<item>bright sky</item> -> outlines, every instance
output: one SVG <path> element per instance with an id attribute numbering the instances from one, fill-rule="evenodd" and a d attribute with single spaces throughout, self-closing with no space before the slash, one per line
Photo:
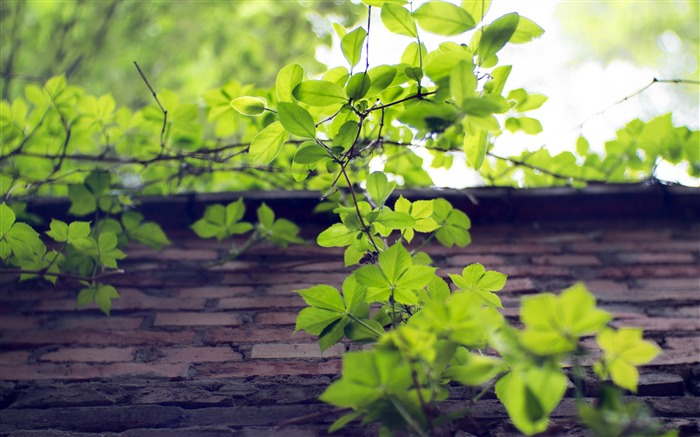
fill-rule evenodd
<path id="1" fill-rule="evenodd" d="M 514 12 L 531 19 L 545 29 L 544 37 L 524 45 L 507 45 L 499 54 L 499 65 L 512 64 L 514 68 L 506 85 L 506 90 L 521 88 L 548 96 L 549 100 L 539 109 L 527 114 L 540 120 L 543 126 L 543 133 L 533 136 L 521 133 L 513 134 L 506 132 L 497 139 L 494 152 L 504 155 L 516 153 L 524 148 L 535 149 L 545 144 L 552 153 L 574 149 L 576 140 L 581 133 L 586 137 L 594 150 L 602 150 L 605 141 L 613 139 L 616 131 L 636 117 L 645 120 L 673 111 L 675 124 L 683 124 L 695 129 L 699 128 L 698 106 L 681 107 L 673 100 L 663 84 L 655 85 L 641 95 L 622 104 L 610 107 L 616 102 L 646 86 L 655 77 L 666 78 L 652 67 L 641 67 L 627 61 L 614 61 L 607 65 L 595 59 L 570 65 L 577 48 L 568 42 L 555 15 L 556 4 L 567 2 L 558 0 L 494 0 L 485 21 L 490 22 L 504 14 Z M 392 34 L 381 25 L 378 8 L 374 8 L 370 36 L 370 65 L 398 63 L 404 48 L 412 40 L 408 37 Z M 455 164 L 451 171 L 430 171 L 437 185 L 455 187 L 472 186 L 479 181 L 461 165 Z M 318 59 L 331 66 L 346 65 L 337 41 L 332 51 L 318 51 Z M 699 182 L 670 167 L 659 169 L 663 178 L 697 186 Z M 435 36 L 424 31 L 420 36 L 431 51 L 442 41 L 449 40 L 468 43 L 469 33 L 461 39 Z M 604 115 L 588 118 L 606 109 Z M 424 1 L 414 1 L 415 9 Z M 582 129 L 579 124 L 588 119 Z"/>

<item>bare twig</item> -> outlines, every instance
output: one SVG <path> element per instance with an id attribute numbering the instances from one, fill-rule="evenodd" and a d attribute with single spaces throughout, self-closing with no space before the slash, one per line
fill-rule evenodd
<path id="1" fill-rule="evenodd" d="M 164 116 L 163 120 L 163 124 L 160 136 L 161 154 L 163 154 L 165 147 L 165 135 L 167 123 L 168 112 L 163 106 L 159 100 L 155 91 L 148 80 L 145 74 L 141 68 L 135 60 L 133 62 L 143 80 L 151 92 L 153 97 L 161 110 Z"/>

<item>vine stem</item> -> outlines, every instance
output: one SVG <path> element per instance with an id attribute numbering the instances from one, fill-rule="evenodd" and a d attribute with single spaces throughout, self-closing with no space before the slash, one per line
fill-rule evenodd
<path id="1" fill-rule="evenodd" d="M 413 418 L 410 413 L 405 408 L 401 402 L 397 400 L 395 396 L 388 396 L 391 402 L 403 418 L 407 423 L 419 436 L 424 437 L 428 437 L 428 434 L 425 433 L 417 422 Z"/>
<path id="2" fill-rule="evenodd" d="M 379 248 L 375 242 L 373 237 L 367 225 L 364 220 L 360 211 L 358 202 L 354 188 L 350 180 L 344 165 L 341 165 L 341 171 L 347 183 L 351 193 L 356 212 L 363 230 L 368 236 L 371 243 L 374 247 L 377 253 L 381 252 Z"/>
<path id="3" fill-rule="evenodd" d="M 143 80 L 151 92 L 153 97 L 161 110 L 164 116 L 163 120 L 163 124 L 160 135 L 160 141 L 161 149 L 160 153 L 163 154 L 165 147 L 165 135 L 167 124 L 168 112 L 163 106 L 159 100 L 155 91 L 148 80 L 145 74 L 141 68 L 135 60 L 133 62 Z"/>

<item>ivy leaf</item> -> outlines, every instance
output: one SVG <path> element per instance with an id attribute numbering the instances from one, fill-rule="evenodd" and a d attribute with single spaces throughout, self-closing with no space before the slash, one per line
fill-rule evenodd
<path id="1" fill-rule="evenodd" d="M 93 212 L 97 209 L 97 202 L 95 197 L 83 184 L 74 184 L 68 186 L 68 196 L 71 201 L 71 205 L 68 212 L 71 214 L 78 216 L 83 216 Z"/>
<path id="2" fill-rule="evenodd" d="M 339 418 L 333 422 L 333 424 L 329 427 L 328 432 L 331 434 L 341 429 L 354 420 L 362 416 L 363 412 L 352 412 L 344 415 Z"/>
<path id="3" fill-rule="evenodd" d="M 465 360 L 458 365 L 453 365 L 445 371 L 444 376 L 464 385 L 475 386 L 482 384 L 490 380 L 500 373 L 505 371 L 506 367 L 500 359 L 472 353 L 468 353 Z"/>
<path id="4" fill-rule="evenodd" d="M 520 17 L 517 13 L 510 13 L 499 18 L 484 28 L 479 41 L 477 52 L 479 56 L 480 64 L 487 59 L 494 55 L 503 48 L 513 35 L 518 25 Z"/>
<path id="5" fill-rule="evenodd" d="M 359 62 L 361 58 L 362 46 L 367 36 L 366 29 L 359 27 L 343 36 L 341 40 L 341 50 L 345 58 L 349 63 L 351 68 L 356 66 Z"/>
<path id="6" fill-rule="evenodd" d="M 464 9 L 450 3 L 441 1 L 423 3 L 413 14 L 421 28 L 433 33 L 447 36 L 458 35 L 474 28 L 476 23 L 470 14 Z"/>
<path id="7" fill-rule="evenodd" d="M 0 206 L 0 245 L 0 258 L 4 260 L 8 258 L 13 254 L 21 260 L 32 261 L 38 262 L 40 257 L 46 252 L 46 248 L 39 235 L 32 227 L 24 223 L 16 222 L 16 216 L 10 207 L 3 202 Z"/>
<path id="8" fill-rule="evenodd" d="M 293 161 L 300 164 L 313 164 L 323 159 L 329 158 L 329 154 L 326 149 L 314 141 L 307 141 L 300 145 L 294 156 Z"/>
<path id="9" fill-rule="evenodd" d="M 500 379 L 495 386 L 496 395 L 506 408 L 513 423 L 519 430 L 528 435 L 544 431 L 547 427 L 550 414 L 562 398 L 566 390 L 567 379 L 562 370 L 550 364 L 543 367 L 518 367 Z"/>
<path id="10" fill-rule="evenodd" d="M 253 164 L 266 165 L 273 161 L 278 154 L 284 144 L 288 140 L 289 135 L 283 126 L 280 122 L 273 122 L 258 133 L 254 138 L 250 146 L 249 155 Z"/>
<path id="11" fill-rule="evenodd" d="M 502 308 L 501 302 L 498 296 L 493 293 L 502 289 L 505 285 L 507 276 L 501 273 L 494 271 L 486 271 L 482 264 L 472 264 L 464 268 L 462 275 L 449 274 L 454 284 L 463 291 L 476 293 L 486 304 L 500 308 Z"/>
<path id="12" fill-rule="evenodd" d="M 302 82 L 304 74 L 303 68 L 297 64 L 291 64 L 282 68 L 279 72 L 276 79 L 276 90 L 279 103 L 280 102 L 294 102 L 293 91 L 296 86 Z"/>
<path id="13" fill-rule="evenodd" d="M 622 328 L 616 331 L 606 328 L 599 333 L 596 339 L 604 353 L 602 361 L 594 365 L 594 370 L 601 378 L 605 378 L 609 375 L 614 383 L 621 387 L 636 393 L 639 375 L 637 366 L 649 363 L 660 353 L 660 348 L 653 343 L 642 339 L 642 330 L 635 328 Z"/>
<path id="14" fill-rule="evenodd" d="M 110 231 L 101 233 L 98 239 L 99 260 L 101 264 L 111 268 L 117 268 L 117 264 L 116 260 L 124 259 L 126 256 L 121 250 L 117 249 L 118 240 L 114 232 L 108 232 Z"/>
<path id="15" fill-rule="evenodd" d="M 342 297 L 340 293 L 336 288 L 326 285 L 317 285 L 317 286 L 302 290 L 297 291 L 308 305 L 326 310 L 344 313 L 345 309 L 345 305 Z"/>
<path id="16" fill-rule="evenodd" d="M 161 250 L 165 246 L 171 244 L 161 227 L 156 222 L 143 222 L 143 215 L 132 211 L 127 211 L 122 214 L 122 223 L 128 236 L 148 246 L 157 250 Z"/>
<path id="17" fill-rule="evenodd" d="M 350 245 L 356 240 L 357 232 L 356 230 L 348 228 L 344 223 L 337 223 L 322 232 L 317 237 L 317 244 L 322 247 L 342 247 Z"/>
<path id="18" fill-rule="evenodd" d="M 311 106 L 328 106 L 346 103 L 347 99 L 344 90 L 338 84 L 324 80 L 308 80 L 300 83 L 293 89 L 293 94 L 298 100 Z"/>
<path id="19" fill-rule="evenodd" d="M 565 290 L 558 297 L 548 292 L 523 298 L 520 314 L 521 320 L 525 326 L 525 330 L 521 333 L 521 341 L 523 345 L 534 353 L 546 356 L 575 351 L 579 337 L 593 334 L 601 330 L 612 318 L 610 314 L 597 308 L 595 298 L 585 287 L 582 283 L 578 283 Z"/>
<path id="20" fill-rule="evenodd" d="M 395 4 L 387 3 L 382 8 L 380 16 L 384 25 L 390 32 L 411 37 L 417 37 L 417 31 L 415 22 L 409 11 L 403 7 Z"/>
<path id="21" fill-rule="evenodd" d="M 440 227 L 435 234 L 438 240 L 447 247 L 451 247 L 455 245 L 459 247 L 464 247 L 472 241 L 468 231 L 471 227 L 471 223 L 467 215 L 460 211 L 453 208 L 449 202 L 443 199 L 434 199 L 433 208 L 433 218 Z"/>
<path id="22" fill-rule="evenodd" d="M 491 4 L 491 0 L 462 0 L 461 7 L 469 13 L 471 17 L 478 22 L 480 22 L 489 10 Z"/>
<path id="23" fill-rule="evenodd" d="M 256 116 L 261 114 L 265 111 L 267 104 L 266 100 L 262 98 L 258 97 L 246 96 L 242 96 L 244 97 L 239 97 L 231 101 L 230 105 L 237 111 L 243 115 L 252 116 Z"/>
<path id="24" fill-rule="evenodd" d="M 315 138 L 316 132 L 314 121 L 311 115 L 305 109 L 295 103 L 280 102 L 277 108 L 280 121 L 285 130 L 291 134 L 305 138 Z"/>
<path id="25" fill-rule="evenodd" d="M 97 305 L 105 314 L 109 316 L 112 305 L 112 300 L 120 297 L 120 296 L 114 287 L 107 285 L 99 285 L 95 291 L 94 300 Z"/>
<path id="26" fill-rule="evenodd" d="M 297 316 L 295 330 L 295 332 L 302 330 L 314 335 L 320 335 L 325 328 L 343 317 L 343 314 L 336 312 L 314 307 L 308 307 L 301 310 Z"/>

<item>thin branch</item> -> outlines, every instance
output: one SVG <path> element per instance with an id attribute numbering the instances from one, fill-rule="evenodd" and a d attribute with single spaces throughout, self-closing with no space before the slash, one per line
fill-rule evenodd
<path id="1" fill-rule="evenodd" d="M 165 135 L 167 123 L 168 112 L 163 106 L 159 100 L 155 91 L 148 80 L 145 74 L 140 67 L 136 61 L 133 62 L 143 80 L 151 92 L 153 97 L 164 115 L 163 124 L 160 136 L 161 155 L 165 149 Z"/>

